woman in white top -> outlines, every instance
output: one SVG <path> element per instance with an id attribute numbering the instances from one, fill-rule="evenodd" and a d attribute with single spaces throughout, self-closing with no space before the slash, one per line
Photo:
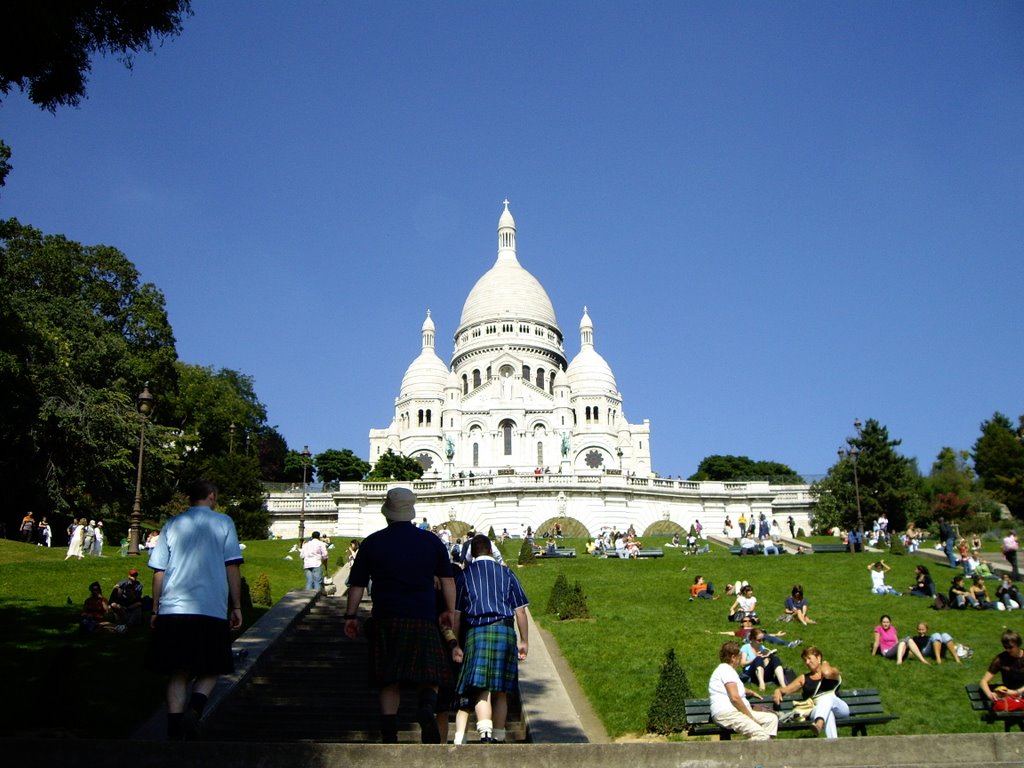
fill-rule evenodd
<path id="1" fill-rule="evenodd" d="M 739 645 L 734 641 L 727 641 L 721 647 L 719 654 L 721 662 L 712 673 L 708 686 L 711 719 L 720 726 L 746 736 L 751 740 L 767 740 L 776 736 L 778 727 L 778 717 L 775 712 L 752 709 L 747 701 L 747 691 L 739 677 L 737 670 L 742 664 L 742 656 Z M 761 698 L 756 691 L 748 691 L 751 695 Z"/>
<path id="2" fill-rule="evenodd" d="M 751 618 L 754 623 L 758 625 L 759 621 L 756 609 L 757 599 L 753 594 L 752 588 L 748 583 L 741 587 L 737 597 L 730 609 L 730 613 L 729 620 L 738 622 L 747 617 Z"/>

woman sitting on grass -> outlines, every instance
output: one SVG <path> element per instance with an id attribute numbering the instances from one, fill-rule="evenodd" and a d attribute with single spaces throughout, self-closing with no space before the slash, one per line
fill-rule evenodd
<path id="1" fill-rule="evenodd" d="M 900 596 L 903 594 L 898 592 L 892 587 L 885 584 L 885 573 L 891 569 L 882 559 L 867 566 L 871 576 L 872 584 L 872 592 L 876 594 L 890 594 Z"/>
<path id="2" fill-rule="evenodd" d="M 915 568 L 916 583 L 909 588 L 910 595 L 922 597 L 934 598 L 937 592 L 934 582 L 927 567 L 922 564 L 918 564 Z"/>
<path id="3" fill-rule="evenodd" d="M 729 621 L 739 622 L 746 618 L 750 618 L 754 624 L 760 624 L 759 619 L 756 609 L 757 599 L 753 594 L 752 587 L 748 584 L 742 586 L 739 594 L 730 608 Z"/>
<path id="4" fill-rule="evenodd" d="M 792 588 L 791 595 L 785 599 L 785 611 L 786 621 L 796 620 L 805 625 L 816 624 L 817 622 L 808 618 L 807 614 L 808 606 L 808 602 L 804 597 L 803 589 L 802 585 L 797 584 Z"/>
<path id="5" fill-rule="evenodd" d="M 920 661 L 927 665 L 931 665 L 926 657 L 930 656 L 936 659 L 936 664 L 941 664 L 943 648 L 958 664 L 962 663 L 956 652 L 956 645 L 952 637 L 947 633 L 938 632 L 930 633 L 928 623 L 920 622 L 917 627 L 917 635 L 906 637 L 900 644 L 900 649 L 897 655 L 897 664 L 902 664 L 904 651 L 908 650 Z"/>
<path id="6" fill-rule="evenodd" d="M 1019 696 L 1024 695 L 1024 652 L 1021 635 L 1015 631 L 1007 629 L 1002 634 L 1001 643 L 1004 650 L 994 658 L 980 682 L 979 687 L 991 703 L 1008 694 Z M 1002 684 L 994 688 L 990 686 L 996 675 L 1000 675 Z"/>
<path id="7" fill-rule="evenodd" d="M 748 642 L 741 647 L 744 665 L 743 674 L 750 682 L 756 682 L 760 691 L 766 691 L 766 678 L 770 679 L 774 677 L 778 685 L 785 685 L 785 677 L 783 667 L 774 650 L 770 651 L 763 646 L 762 642 L 766 633 L 760 628 L 755 628 L 749 633 Z"/>
<path id="8" fill-rule="evenodd" d="M 969 606 L 978 609 L 982 607 L 972 593 L 964 584 L 964 577 L 961 575 L 956 575 L 952 579 L 948 595 L 949 607 L 957 609 L 965 609 Z"/>
<path id="9" fill-rule="evenodd" d="M 1007 610 L 1012 610 L 1019 609 L 1024 606 L 1024 598 L 1021 597 L 1009 574 L 1003 574 L 996 590 L 996 596 L 1005 606 Z"/>
<path id="10" fill-rule="evenodd" d="M 969 589 L 971 594 L 982 609 L 996 610 L 1003 606 L 1001 603 L 993 602 L 990 598 L 985 585 L 984 577 L 980 575 L 975 575 L 972 584 Z"/>
<path id="11" fill-rule="evenodd" d="M 881 615 L 879 624 L 873 630 L 874 638 L 871 655 L 879 654 L 885 658 L 896 659 L 902 664 L 903 653 L 907 650 L 905 644 L 899 640 L 898 631 L 892 623 L 890 615 Z"/>
<path id="12" fill-rule="evenodd" d="M 802 674 L 789 684 L 776 689 L 773 697 L 776 705 L 780 705 L 785 695 L 802 690 L 803 699 L 814 699 L 814 708 L 808 718 L 819 736 L 823 731 L 828 739 L 834 739 L 838 737 L 836 718 L 848 717 L 850 713 L 849 706 L 836 694 L 842 682 L 840 671 L 824 660 L 821 652 L 816 646 L 810 646 L 803 651 L 802 657 L 809 672 Z"/>
<path id="13" fill-rule="evenodd" d="M 738 644 L 730 639 L 721 646 L 719 654 L 721 662 L 711 675 L 708 686 L 711 718 L 717 725 L 743 735 L 754 741 L 767 740 L 776 736 L 778 727 L 778 716 L 773 712 L 768 712 L 752 709 L 747 701 L 746 693 L 761 698 L 759 693 L 745 689 L 737 671 L 742 664 L 742 655 Z"/>

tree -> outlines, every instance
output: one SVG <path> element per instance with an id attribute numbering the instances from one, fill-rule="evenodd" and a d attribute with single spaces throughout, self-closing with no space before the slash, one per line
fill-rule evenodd
<path id="1" fill-rule="evenodd" d="M 260 466 L 261 476 L 264 480 L 274 482 L 282 482 L 286 481 L 285 468 L 285 462 L 288 451 L 286 440 L 275 427 L 264 426 L 257 434 L 255 438 L 256 453 Z"/>
<path id="2" fill-rule="evenodd" d="M 191 15 L 191 0 L 77 0 L 73 2 L 40 2 L 36 0 L 15 0 L 5 5 L 4 23 L 0 28 L 0 93 L 6 96 L 12 87 L 28 92 L 30 100 L 42 108 L 54 112 L 58 106 L 77 106 L 84 97 L 92 56 L 98 53 L 117 55 L 127 68 L 131 69 L 134 53 L 153 50 L 153 41 L 173 37 L 181 33 L 183 16 Z"/>
<path id="3" fill-rule="evenodd" d="M 665 735 L 684 730 L 686 726 L 686 711 L 685 702 L 692 694 L 686 671 L 678 662 L 674 648 L 667 651 L 660 673 L 654 697 L 649 708 L 646 728 L 647 732 Z"/>
<path id="4" fill-rule="evenodd" d="M 308 482 L 312 481 L 315 473 L 315 468 L 312 464 L 311 457 L 307 458 L 300 452 L 290 449 L 285 456 L 284 467 L 284 478 L 286 482 L 290 482 L 298 485 L 304 481 Z"/>
<path id="5" fill-rule="evenodd" d="M 351 449 L 338 450 L 334 449 L 328 449 L 314 457 L 316 473 L 322 482 L 327 483 L 342 481 L 359 481 L 368 474 L 371 468 L 370 464 L 356 456 Z"/>
<path id="6" fill-rule="evenodd" d="M 914 459 L 901 456 L 895 449 L 901 444 L 901 440 L 890 440 L 887 428 L 874 419 L 869 419 L 857 437 L 850 439 L 851 448 L 857 448 L 856 468 L 862 517 L 866 527 L 884 512 L 889 521 L 889 531 L 903 530 L 908 520 L 918 520 L 925 511 L 921 480 Z M 857 523 L 857 496 L 854 479 L 854 459 L 846 455 L 831 467 L 826 478 L 812 486 L 812 492 L 816 497 L 815 526 L 819 531 L 838 526 L 847 530 L 855 528 Z"/>
<path id="7" fill-rule="evenodd" d="M 745 456 L 721 455 L 712 455 L 704 458 L 699 465 L 697 472 L 690 476 L 689 480 L 696 481 L 708 480 L 719 481 L 769 480 L 776 483 L 788 483 L 803 484 L 803 478 L 787 465 L 773 461 L 755 461 Z"/>
<path id="8" fill-rule="evenodd" d="M 140 424 L 134 401 L 145 381 L 157 392 L 172 391 L 176 385 L 176 352 L 162 294 L 151 284 L 140 283 L 137 268 L 118 250 L 108 246 L 85 246 L 56 235 L 46 235 L 13 219 L 0 222 L 0 391 L 4 392 L 4 406 L 0 411 L 0 464 L 6 469 L 7 519 L 17 517 L 19 509 L 75 510 L 93 516 L 123 516 L 134 495 L 136 458 Z M 147 487 L 161 484 L 175 471 L 175 457 L 161 421 L 160 403 L 146 431 Z"/>
<path id="9" fill-rule="evenodd" d="M 389 448 L 377 461 L 369 475 L 369 479 L 382 480 L 410 481 L 420 479 L 423 473 L 423 468 L 416 459 L 396 454 Z"/>
<path id="10" fill-rule="evenodd" d="M 997 411 L 992 418 L 981 425 L 981 434 L 973 448 L 974 465 L 983 488 L 997 500 L 1005 504 L 1015 516 L 1024 518 L 1024 422 L 1024 416 L 1020 418 L 1021 429 L 1015 430 L 1010 419 Z"/>
<path id="11" fill-rule="evenodd" d="M 11 151 L 8 145 L 0 139 L 0 187 L 4 186 L 6 178 L 9 173 L 12 169 L 10 162 L 11 155 Z"/>
<path id="12" fill-rule="evenodd" d="M 271 517 L 265 507 L 262 487 L 259 475 L 259 465 L 256 457 L 234 452 L 205 458 L 200 467 L 199 475 L 214 482 L 218 488 L 218 507 L 234 519 L 239 538 L 267 539 Z"/>

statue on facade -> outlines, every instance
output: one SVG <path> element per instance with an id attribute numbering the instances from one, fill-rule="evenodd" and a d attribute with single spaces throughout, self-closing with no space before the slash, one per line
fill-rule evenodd
<path id="1" fill-rule="evenodd" d="M 447 438 L 446 436 L 445 450 L 445 454 L 448 461 L 452 461 L 455 454 L 455 447 L 452 439 L 449 435 Z"/>
<path id="2" fill-rule="evenodd" d="M 561 454 L 563 459 L 568 457 L 570 449 L 570 437 L 568 432 L 564 432 L 562 436 L 561 447 Z"/>

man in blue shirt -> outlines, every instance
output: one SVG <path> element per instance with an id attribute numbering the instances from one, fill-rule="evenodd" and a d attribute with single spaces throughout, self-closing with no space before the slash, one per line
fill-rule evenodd
<path id="1" fill-rule="evenodd" d="M 507 694 L 518 689 L 518 661 L 525 660 L 528 650 L 527 597 L 515 575 L 491 556 L 491 542 L 486 535 L 476 535 L 471 542 L 472 561 L 458 578 L 456 605 L 467 628 L 465 649 L 455 648 L 454 661 L 463 661 L 463 666 L 457 688 L 459 694 L 474 703 L 480 742 L 504 742 L 507 713 Z M 455 744 L 463 743 L 469 712 L 461 709 L 456 718 Z M 516 626 L 520 632 L 516 642 Z"/>
<path id="2" fill-rule="evenodd" d="M 147 667 L 156 672 L 170 675 L 167 692 L 168 738 L 178 740 L 195 737 L 203 710 L 219 675 L 234 672 L 230 632 L 239 629 L 243 622 L 240 601 L 240 565 L 243 561 L 234 523 L 227 515 L 215 512 L 217 489 L 213 483 L 200 479 L 189 488 L 190 509 L 166 522 L 150 555 L 149 567 L 153 569 L 153 638 L 147 657 Z M 190 698 L 188 692 L 189 680 L 194 680 Z"/>

